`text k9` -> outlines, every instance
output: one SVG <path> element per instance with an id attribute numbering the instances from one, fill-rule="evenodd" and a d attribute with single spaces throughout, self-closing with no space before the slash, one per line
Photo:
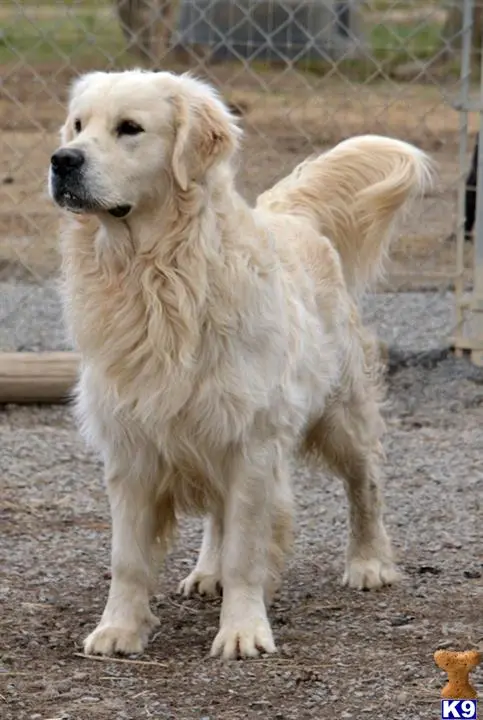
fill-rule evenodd
<path id="1" fill-rule="evenodd" d="M 452 719 L 463 720 L 477 720 L 477 702 L 474 700 L 442 700 L 441 714 L 442 720 L 448 720 Z"/>

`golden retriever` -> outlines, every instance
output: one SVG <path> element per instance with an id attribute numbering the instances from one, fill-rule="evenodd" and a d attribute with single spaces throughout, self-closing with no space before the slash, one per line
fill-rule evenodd
<path id="1" fill-rule="evenodd" d="M 382 420 L 379 411 L 378 366 L 374 342 L 362 326 L 358 310 L 359 295 L 377 275 L 398 212 L 424 188 L 431 175 L 428 156 L 405 142 L 376 136 L 350 138 L 323 155 L 308 159 L 250 207 L 235 189 L 233 159 L 241 134 L 233 117 L 211 87 L 191 76 L 135 70 L 116 73 L 93 72 L 74 82 L 60 148 L 51 157 L 49 188 L 53 200 L 66 211 L 62 235 L 63 293 L 67 323 L 83 358 L 75 406 L 85 437 L 102 456 L 112 516 L 112 582 L 100 623 L 85 641 L 85 653 L 140 653 L 158 621 L 149 608 L 157 566 L 171 539 L 179 512 L 205 516 L 204 538 L 195 570 L 181 583 L 181 592 L 223 593 L 220 627 L 212 646 L 212 655 L 249 657 L 276 651 L 266 609 L 278 585 L 285 554 L 291 546 L 292 503 L 289 464 L 298 447 L 314 449 L 344 479 L 349 503 L 350 532 L 344 581 L 351 588 L 377 588 L 398 578 L 382 516 L 380 473 Z"/>

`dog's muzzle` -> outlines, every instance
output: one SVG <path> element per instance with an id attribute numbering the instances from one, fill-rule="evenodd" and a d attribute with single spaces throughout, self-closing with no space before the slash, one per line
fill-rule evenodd
<path id="1" fill-rule="evenodd" d="M 60 148 L 51 156 L 50 171 L 50 179 L 51 193 L 54 200 L 59 206 L 74 212 L 81 212 L 90 210 L 93 204 L 86 195 L 82 180 L 82 175 L 86 162 L 86 157 L 82 150 L 74 148 Z"/>
<path id="2" fill-rule="evenodd" d="M 87 163 L 85 153 L 77 148 L 60 148 L 51 157 L 51 191 L 54 201 L 61 207 L 76 213 L 105 211 L 117 219 L 124 219 L 130 212 L 133 206 L 126 204 L 122 204 L 111 207 L 105 205 L 96 198 L 92 197 L 86 190 L 83 175 Z"/>

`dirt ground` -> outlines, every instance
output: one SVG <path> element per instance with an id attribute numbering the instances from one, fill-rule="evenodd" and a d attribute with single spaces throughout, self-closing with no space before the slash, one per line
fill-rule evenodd
<path id="1" fill-rule="evenodd" d="M 451 107 L 449 102 L 456 92 L 455 81 L 438 79 L 439 85 L 417 84 L 397 85 L 391 81 L 366 84 L 350 82 L 334 74 L 323 77 L 291 71 L 247 71 L 234 66 L 212 66 L 205 74 L 221 88 L 225 97 L 239 108 L 246 134 L 240 161 L 239 186 L 249 200 L 293 168 L 295 164 L 315 150 L 322 150 L 353 134 L 371 132 L 389 134 L 412 141 L 432 154 L 438 165 L 437 187 L 424 199 L 421 209 L 405 227 L 405 233 L 394 246 L 391 284 L 413 288 L 446 281 L 454 273 L 456 261 L 455 243 L 447 240 L 455 225 L 458 176 L 458 115 Z M 63 120 L 66 89 L 74 74 L 72 68 L 47 65 L 32 69 L 19 64 L 2 68 L 0 92 L 0 277 L 5 279 L 13 274 L 38 281 L 55 271 L 58 263 L 56 233 L 56 213 L 47 196 L 46 179 L 49 157 L 58 142 L 58 130 Z M 465 250 L 466 264 L 470 265 L 472 249 L 468 246 Z M 470 130 L 476 131 L 476 118 L 470 117 Z"/>
<path id="2" fill-rule="evenodd" d="M 169 558 L 153 607 L 162 622 L 145 655 L 125 661 L 82 658 L 81 642 L 100 616 L 108 588 L 109 550 L 109 519 L 100 466 L 81 444 L 67 409 L 6 408 L 0 414 L 0 475 L 3 481 L 1 522 L 0 715 L 7 720 L 247 720 L 297 720 L 331 718 L 357 718 L 434 720 L 440 716 L 439 693 L 444 681 L 431 655 L 439 646 L 462 650 L 483 644 L 483 542 L 481 497 L 483 492 L 482 371 L 444 354 L 419 359 L 413 367 L 396 355 L 390 360 L 386 482 L 387 520 L 406 579 L 398 586 L 374 593 L 361 593 L 341 587 L 346 506 L 341 485 L 322 471 L 294 468 L 298 515 L 296 548 L 270 616 L 279 651 L 276 657 L 229 663 L 209 659 L 209 649 L 218 624 L 219 602 L 179 598 L 175 588 L 194 563 L 201 535 L 198 522 L 182 522 L 180 540 Z M 483 690 L 483 665 L 472 676 L 477 687 Z"/>

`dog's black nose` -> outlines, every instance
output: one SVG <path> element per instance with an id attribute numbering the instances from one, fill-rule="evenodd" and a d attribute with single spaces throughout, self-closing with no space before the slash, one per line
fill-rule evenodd
<path id="1" fill-rule="evenodd" d="M 85 163 L 85 155 L 81 150 L 65 148 L 57 150 L 51 157 L 51 166 L 54 171 L 59 174 L 65 174 L 69 171 L 79 169 Z"/>

